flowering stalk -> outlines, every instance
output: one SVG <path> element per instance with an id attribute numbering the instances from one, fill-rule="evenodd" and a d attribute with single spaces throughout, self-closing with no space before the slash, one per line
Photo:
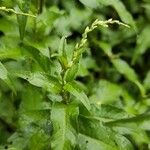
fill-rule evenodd
<path id="1" fill-rule="evenodd" d="M 62 65 L 62 70 L 61 74 L 62 78 L 62 89 L 61 93 L 63 101 L 64 102 L 67 104 L 69 101 L 69 94 L 64 90 L 64 86 L 65 86 L 67 82 L 65 77 L 69 71 L 73 68 L 73 65 L 77 64 L 79 61 L 80 56 L 81 56 L 84 51 L 84 47 L 87 42 L 87 37 L 88 33 L 92 32 L 93 30 L 99 26 L 108 27 L 109 24 L 115 24 L 115 23 L 119 25 L 122 25 L 126 27 L 130 27 L 128 25 L 118 21 L 119 20 L 114 20 L 110 19 L 105 21 L 101 21 L 97 19 L 96 19 L 89 28 L 89 26 L 87 26 L 83 34 L 82 35 L 82 39 L 75 45 L 75 49 L 74 49 L 71 61 L 66 65 Z"/>
<path id="2" fill-rule="evenodd" d="M 73 52 L 73 55 L 71 61 L 68 66 L 68 68 L 71 68 L 73 64 L 75 64 L 78 60 L 79 56 L 85 51 L 83 50 L 82 50 L 85 45 L 87 42 L 87 37 L 88 33 L 92 32 L 93 30 L 99 26 L 108 27 L 109 24 L 115 24 L 122 25 L 129 28 L 129 27 L 128 25 L 121 22 L 117 20 L 114 20 L 110 19 L 105 21 L 101 21 L 97 19 L 92 23 L 93 24 L 89 27 L 88 25 L 86 28 L 83 34 L 82 33 L 82 38 L 79 43 L 77 43 Z"/>

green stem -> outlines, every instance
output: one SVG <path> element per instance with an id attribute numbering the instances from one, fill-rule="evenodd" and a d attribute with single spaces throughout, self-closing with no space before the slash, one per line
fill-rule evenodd
<path id="1" fill-rule="evenodd" d="M 4 7 L 0 7 L 0 10 L 7 12 L 11 12 L 17 15 L 29 16 L 30 17 L 36 18 L 36 16 L 31 14 L 20 12 L 18 12 L 13 9 Z"/>

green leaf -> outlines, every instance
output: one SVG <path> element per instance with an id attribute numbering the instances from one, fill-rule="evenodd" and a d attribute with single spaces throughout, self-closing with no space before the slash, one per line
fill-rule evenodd
<path id="1" fill-rule="evenodd" d="M 132 136 L 135 141 L 142 142 L 147 142 L 145 143 L 149 142 L 149 140 L 148 136 L 144 130 L 149 130 L 149 125 L 150 121 L 149 120 L 149 116 L 139 115 L 140 116 L 126 118 L 117 120 L 115 121 L 111 121 L 104 124 L 109 127 L 110 127 L 115 131 L 120 134 L 124 135 L 128 135 Z M 147 115 L 146 113 L 145 115 Z"/>
<path id="2" fill-rule="evenodd" d="M 74 81 L 73 80 L 77 74 L 78 72 L 79 64 L 77 64 L 79 63 L 75 64 L 70 68 L 69 69 L 66 73 L 65 80 L 68 82 Z"/>
<path id="3" fill-rule="evenodd" d="M 7 79 L 7 71 L 3 64 L 0 62 L 0 79 L 4 80 Z"/>
<path id="4" fill-rule="evenodd" d="M 79 134 L 78 138 L 79 150 L 92 150 L 90 149 L 99 150 L 117 150 L 117 149 L 107 144 L 102 142 L 102 141 L 96 139 L 83 134 Z"/>
<path id="5" fill-rule="evenodd" d="M 119 120 L 112 121 L 105 123 L 107 126 L 111 126 L 111 127 L 115 126 L 122 127 L 131 128 L 136 130 L 137 129 L 150 130 L 150 125 L 149 127 L 150 121 L 150 114 L 143 114 L 133 117 L 122 119 L 117 119 Z"/>
<path id="6" fill-rule="evenodd" d="M 137 42 L 137 46 L 136 46 L 134 54 L 132 58 L 132 63 L 135 64 L 140 55 L 144 54 L 148 49 L 150 46 L 150 40 L 149 36 L 150 30 L 150 26 L 149 25 L 145 27 L 144 28 L 140 34 L 139 36 L 138 34 Z"/>
<path id="7" fill-rule="evenodd" d="M 37 90 L 39 89 L 35 87 L 30 85 L 31 86 L 26 86 L 26 87 L 23 93 L 22 94 L 22 101 L 20 109 L 22 110 L 29 111 L 45 110 L 49 108 L 49 109 L 51 108 L 49 103 L 48 102 L 49 106 L 48 108 L 48 105 L 45 104 L 47 104 L 44 100 L 43 102 L 43 97 L 39 90 Z"/>
<path id="8" fill-rule="evenodd" d="M 83 134 L 79 134 L 78 138 L 79 148 L 81 150 L 92 150 L 90 149 L 99 150 L 123 150 L 121 149 L 129 150 L 133 150 L 133 148 L 131 144 L 125 137 L 121 136 L 119 137 L 118 135 L 118 140 L 116 142 L 119 146 L 120 144 L 120 148 L 113 147 L 108 144 L 104 143 L 101 141 L 96 139 Z"/>
<path id="9" fill-rule="evenodd" d="M 114 58 L 116 59 L 111 59 L 111 61 L 119 73 L 123 74 L 126 78 L 137 85 L 143 97 L 144 95 L 145 97 L 145 90 L 142 84 L 138 81 L 138 77 L 134 70 L 123 60 L 118 58 Z"/>
<path id="10" fill-rule="evenodd" d="M 59 57 L 60 61 L 60 62 L 62 66 L 64 69 L 67 68 L 68 60 L 67 59 L 66 46 L 66 37 L 65 36 L 63 37 L 62 38 L 60 42 L 59 48 L 60 58 Z"/>
<path id="11" fill-rule="evenodd" d="M 14 36 L 5 36 L 1 38 L 0 41 L 0 60 L 14 59 L 21 58 L 22 54 L 21 56 L 21 51 L 22 51 L 21 47 L 18 46 L 19 38 Z"/>
<path id="12" fill-rule="evenodd" d="M 95 8 L 101 4 L 102 5 L 107 6 L 111 6 L 116 10 L 122 21 L 128 24 L 130 24 L 136 31 L 136 26 L 132 16 L 128 11 L 123 3 L 119 0 L 96 0 L 92 1 L 88 0 L 80 0 L 83 4 L 89 7 L 94 8 Z"/>
<path id="13" fill-rule="evenodd" d="M 22 71 L 24 72 L 19 72 L 13 73 L 13 75 L 24 79 L 26 80 L 31 84 L 38 87 L 41 87 L 47 90 L 47 91 L 56 93 L 60 92 L 61 88 L 61 84 L 59 82 L 55 77 L 47 76 L 39 72 L 34 73 L 28 72 Z"/>
<path id="14" fill-rule="evenodd" d="M 119 97 L 122 96 L 124 91 L 122 90 L 124 89 L 120 88 L 122 87 L 114 83 L 108 82 L 110 81 L 104 80 L 103 79 L 98 82 L 97 83 L 94 88 L 93 88 L 91 97 L 90 98 L 91 100 L 98 104 L 105 103 L 105 104 L 114 102 L 115 101 L 119 100 Z"/>
<path id="15" fill-rule="evenodd" d="M 7 35 L 18 35 L 18 28 L 15 23 L 16 22 L 14 22 L 10 20 L 5 18 L 1 18 L 0 21 L 1 22 L 0 27 L 0 31 L 4 32 L 6 36 Z"/>
<path id="16" fill-rule="evenodd" d="M 91 147 L 91 143 L 94 147 L 93 142 L 98 144 L 95 145 L 99 145 L 95 148 L 110 150 L 108 149 L 118 150 L 124 147 L 125 150 L 133 150 L 132 144 L 123 136 L 116 133 L 110 128 L 103 126 L 103 124 L 102 123 L 91 118 L 92 119 L 86 118 L 88 117 L 84 118 L 82 115 L 79 119 L 80 120 L 79 122 L 80 128 L 79 132 L 83 135 L 87 137 L 89 137 L 85 143 L 82 143 L 81 147 L 90 144 L 89 146 Z M 120 144 L 121 142 L 125 144 L 122 147 Z M 83 148 L 85 149 L 85 150 L 90 148 L 87 147 Z"/>
<path id="17" fill-rule="evenodd" d="M 15 120 L 14 122 L 13 118 L 15 114 L 15 109 L 11 101 L 9 100 L 8 100 L 7 96 L 2 96 L 0 102 L 0 118 L 2 122 L 3 120 L 7 123 L 13 128 L 15 128 Z"/>
<path id="18" fill-rule="evenodd" d="M 27 18 L 29 17 L 22 15 L 17 15 L 17 19 L 19 26 L 20 39 L 23 40 L 25 35 L 25 30 L 27 22 Z M 30 1 L 28 1 L 24 0 L 26 1 L 22 2 L 23 3 L 19 5 L 21 6 L 19 6 L 21 10 L 23 13 L 27 13 L 29 9 L 29 7 Z"/>
<path id="19" fill-rule="evenodd" d="M 150 71 L 149 71 L 146 76 L 144 80 L 144 86 L 146 89 L 150 89 Z"/>
<path id="20" fill-rule="evenodd" d="M 30 137 L 29 145 L 29 149 L 32 149 L 30 150 L 34 149 L 38 150 L 42 150 L 47 148 L 49 144 L 48 139 L 49 141 L 49 138 L 44 132 L 43 133 L 41 129 L 40 131 L 39 131 L 32 135 L 31 139 Z M 50 145 L 49 148 L 50 150 Z"/>
<path id="21" fill-rule="evenodd" d="M 81 103 L 88 109 L 86 110 L 90 110 L 90 103 L 88 98 L 84 92 L 77 88 L 76 84 L 71 83 L 67 83 L 64 87 L 64 89 L 73 95 L 77 98 L 77 100 L 81 101 Z"/>
<path id="22" fill-rule="evenodd" d="M 112 120 L 118 119 L 127 118 L 130 116 L 122 109 L 118 108 L 114 106 L 102 104 L 103 105 L 98 106 L 100 105 L 91 105 L 91 111 L 90 111 L 92 116 L 100 119 L 102 118 L 107 119 L 114 119 Z"/>
<path id="23" fill-rule="evenodd" d="M 113 64 L 116 68 L 118 71 L 119 72 L 124 75 L 125 75 L 125 77 L 129 80 L 134 82 L 137 81 L 138 77 L 134 70 L 123 60 L 118 58 L 119 59 L 113 59 L 111 60 Z"/>
<path id="24" fill-rule="evenodd" d="M 8 72 L 4 65 L 0 62 L 0 79 L 1 79 L 10 87 L 8 88 L 12 88 L 10 89 L 15 93 L 16 93 L 15 88 L 9 76 L 8 77 Z"/>
<path id="25" fill-rule="evenodd" d="M 71 116 L 75 114 L 78 114 L 78 109 L 75 107 L 69 106 L 58 104 L 57 106 L 57 104 L 53 106 L 51 112 L 51 118 L 53 126 L 53 132 L 51 144 L 51 148 L 54 150 L 67 150 L 74 149 L 76 145 L 76 132 L 74 128 L 72 127 L 71 120 Z"/>
<path id="26" fill-rule="evenodd" d="M 98 44 L 102 49 L 107 56 L 108 56 L 115 67 L 118 71 L 120 73 L 124 75 L 127 79 L 136 84 L 140 91 L 142 96 L 144 97 L 146 92 L 144 86 L 139 82 L 138 77 L 134 70 L 123 60 L 118 58 L 115 58 L 115 56 L 112 52 L 112 48 L 111 48 L 110 44 L 108 44 L 104 42 L 99 42 Z"/>
<path id="27" fill-rule="evenodd" d="M 80 0 L 80 2 L 87 6 L 91 8 L 97 8 L 99 5 L 98 0 L 91 0 L 93 1 L 89 0 Z"/>
<path id="28" fill-rule="evenodd" d="M 43 12 L 37 16 L 36 22 L 37 30 L 38 28 L 37 33 L 38 33 L 37 36 L 42 35 L 40 36 L 47 35 L 48 35 L 50 31 L 51 31 L 54 24 L 56 20 L 64 14 L 64 11 L 59 10 L 57 6 L 53 5 L 52 7 L 48 7 L 45 9 L 43 9 Z"/>
<path id="29" fill-rule="evenodd" d="M 59 49 L 59 53 L 65 57 L 66 57 L 66 43 L 67 45 L 66 41 L 66 37 L 64 36 L 63 36 L 60 41 Z"/>
<path id="30" fill-rule="evenodd" d="M 128 24 L 129 24 L 136 30 L 135 22 L 134 21 L 132 16 L 127 10 L 124 4 L 119 0 L 98 0 L 99 2 L 100 3 L 105 6 L 111 6 L 116 10 L 122 21 Z"/>
<path id="31" fill-rule="evenodd" d="M 101 42 L 97 42 L 98 44 L 102 49 L 107 56 L 111 58 L 111 57 L 113 54 L 112 53 L 112 49 L 110 44 L 102 41 Z"/>

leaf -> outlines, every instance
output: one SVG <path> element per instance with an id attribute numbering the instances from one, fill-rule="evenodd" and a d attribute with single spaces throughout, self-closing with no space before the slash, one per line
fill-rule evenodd
<path id="1" fill-rule="evenodd" d="M 68 60 L 67 59 L 66 46 L 66 37 L 65 36 L 63 37 L 62 38 L 60 42 L 59 48 L 60 58 L 59 57 L 60 61 L 60 62 L 62 66 L 64 69 L 67 68 Z"/>
<path id="2" fill-rule="evenodd" d="M 18 35 L 18 28 L 14 22 L 10 20 L 5 18 L 1 18 L 0 21 L 1 22 L 0 27 L 0 31 L 4 32 L 6 36 L 7 35 Z"/>
<path id="3" fill-rule="evenodd" d="M 119 0 L 98 0 L 102 5 L 106 6 L 110 6 L 114 7 L 114 8 L 118 13 L 118 14 L 123 22 L 124 22 L 131 25 L 136 31 L 136 26 L 132 16 L 127 10 L 123 3 Z"/>
<path id="4" fill-rule="evenodd" d="M 133 81 L 133 82 L 137 81 L 138 78 L 136 73 L 135 72 L 124 60 L 118 59 L 113 59 L 111 60 L 113 64 L 116 68 L 121 74 L 125 75 L 125 77 L 131 81 Z"/>
<path id="5" fill-rule="evenodd" d="M 91 110 L 90 112 L 93 117 L 99 118 L 102 119 L 100 118 L 109 119 L 115 119 L 113 120 L 117 119 L 128 118 L 129 116 L 127 112 L 126 112 L 122 109 L 118 108 L 114 106 L 102 104 L 103 105 L 98 106 L 100 105 L 91 105 Z"/>
<path id="6" fill-rule="evenodd" d="M 81 101 L 81 103 L 88 109 L 86 110 L 90 110 L 90 103 L 88 98 L 84 92 L 82 91 L 79 90 L 81 89 L 78 89 L 76 85 L 72 83 L 67 83 L 64 87 L 64 89 L 73 95 L 77 98 L 77 100 Z"/>
<path id="7" fill-rule="evenodd" d="M 7 79 L 7 70 L 6 69 L 0 61 L 0 79 L 4 80 Z"/>
<path id="8" fill-rule="evenodd" d="M 26 86 L 25 89 L 22 94 L 22 101 L 20 107 L 21 110 L 29 111 L 33 111 L 42 110 L 46 109 L 46 107 L 43 107 L 44 101 L 43 102 L 43 97 L 37 88 L 30 85 L 31 86 Z"/>
<path id="9" fill-rule="evenodd" d="M 144 80 L 144 86 L 146 89 L 150 89 L 150 71 L 149 71 L 146 76 Z"/>
<path id="10" fill-rule="evenodd" d="M 12 88 L 11 89 L 15 94 L 16 92 L 15 88 L 11 80 L 8 75 L 8 71 L 7 70 L 1 62 L 0 63 L 0 79 L 1 79 L 10 87 L 8 88 Z"/>
<path id="11" fill-rule="evenodd" d="M 68 83 L 69 82 L 73 81 L 78 72 L 79 64 L 77 63 L 78 64 L 74 64 L 66 73 L 65 79 Z"/>
<path id="12" fill-rule="evenodd" d="M 110 128 L 103 126 L 103 124 L 101 122 L 93 120 L 91 117 L 91 119 L 85 118 L 82 115 L 79 119 L 80 131 L 79 129 L 80 134 L 84 135 L 84 136 L 88 137 L 85 143 L 82 143 L 82 146 L 86 146 L 85 145 L 88 147 L 82 148 L 86 150 L 87 149 L 89 149 L 88 146 L 89 143 L 91 148 L 91 143 L 94 147 L 93 142 L 97 145 L 96 148 L 109 150 L 109 149 L 118 150 L 122 148 L 123 147 L 119 144 L 124 141 L 124 145 L 123 145 L 125 150 L 133 150 L 132 144 L 123 136 L 116 133 Z"/>
<path id="13" fill-rule="evenodd" d="M 72 127 L 70 118 L 74 113 L 78 113 L 78 109 L 75 109 L 77 108 L 71 106 L 69 107 L 65 105 L 58 104 L 57 106 L 57 104 L 53 106 L 51 112 L 51 118 L 53 126 L 53 131 L 51 144 L 51 148 L 54 150 L 67 150 L 74 149 L 76 144 L 76 138 L 75 134 L 76 132 L 74 128 Z"/>
<path id="14" fill-rule="evenodd" d="M 22 51 L 21 47 L 18 46 L 19 38 L 14 36 L 5 36 L 1 38 L 0 41 L 0 60 L 14 59 L 21 58 L 22 54 L 21 56 L 21 51 Z"/>
<path id="15" fill-rule="evenodd" d="M 93 1 L 89 0 L 80 0 L 80 2 L 87 6 L 91 8 L 97 8 L 99 5 L 98 0 L 91 0 Z"/>
<path id="16" fill-rule="evenodd" d="M 137 39 L 137 45 L 135 49 L 135 51 L 132 58 L 132 63 L 135 64 L 140 55 L 144 54 L 146 51 L 150 46 L 150 40 L 149 36 L 150 30 L 150 26 L 149 25 L 145 27 L 144 28 L 140 34 Z"/>
<path id="17" fill-rule="evenodd" d="M 25 143 L 24 139 L 25 141 L 24 137 L 20 136 L 19 133 L 15 132 L 15 133 L 11 135 L 8 139 L 8 142 L 12 142 L 12 143 L 9 147 L 10 150 L 18 150 L 22 149 L 26 147 L 26 142 L 28 141 L 27 139 Z"/>
<path id="18" fill-rule="evenodd" d="M 25 30 L 27 22 L 27 18 L 29 17 L 22 15 L 17 15 L 17 19 L 19 26 L 20 39 L 23 40 L 25 35 Z M 29 7 L 30 1 L 24 0 L 26 1 L 22 2 L 23 3 L 19 5 L 21 6 L 19 6 L 21 10 L 23 13 L 27 13 L 29 9 Z"/>
<path id="19" fill-rule="evenodd" d="M 125 150 L 134 150 L 134 149 L 131 142 L 124 136 L 118 134 L 118 135 L 115 136 L 115 141 L 117 144 L 120 150 L 124 149 Z"/>
<path id="20" fill-rule="evenodd" d="M 110 127 L 115 131 L 118 133 L 122 134 L 123 135 L 128 135 L 132 136 L 134 140 L 140 142 L 138 141 L 143 142 L 149 142 L 149 140 L 148 136 L 144 130 L 149 130 L 149 126 L 150 120 L 149 122 L 149 117 L 146 113 L 144 117 L 144 113 L 143 115 L 121 119 L 119 119 L 115 121 L 106 122 L 105 125 Z"/>
<path id="21" fill-rule="evenodd" d="M 136 26 L 132 16 L 127 10 L 124 4 L 119 0 L 96 0 L 92 1 L 88 0 L 80 0 L 83 4 L 87 6 L 92 8 L 96 8 L 97 7 L 101 5 L 99 4 L 106 6 L 111 6 L 116 10 L 122 21 L 126 23 L 131 25 L 134 29 L 135 30 L 136 30 Z"/>
<path id="22" fill-rule="evenodd" d="M 66 41 L 66 37 L 64 36 L 63 36 L 60 41 L 59 48 L 59 53 L 65 57 L 66 57 L 66 43 L 67 45 Z"/>
<path id="23" fill-rule="evenodd" d="M 36 62 L 42 70 L 43 72 L 43 69 L 46 73 L 47 72 L 51 69 L 50 66 L 51 63 L 48 57 L 44 57 L 46 56 L 41 52 L 39 52 L 40 47 L 35 48 L 27 44 L 28 45 L 24 44 L 19 48 L 23 51 L 20 52 L 22 52 L 22 56 L 29 58 L 32 60 L 34 60 L 34 62 Z"/>
<path id="24" fill-rule="evenodd" d="M 21 52 L 19 48 L 17 47 L 13 49 L 7 49 L 4 51 L 0 52 L 0 60 L 12 59 L 16 59 L 21 57 Z"/>
<path id="25" fill-rule="evenodd" d="M 102 41 L 101 42 L 97 42 L 98 44 L 102 49 L 107 56 L 111 58 L 111 57 L 113 54 L 112 53 L 112 49 L 110 44 Z"/>
<path id="26" fill-rule="evenodd" d="M 138 77 L 134 70 L 123 60 L 118 58 L 114 58 L 116 59 L 111 59 L 111 61 L 119 73 L 123 74 L 126 78 L 137 85 L 143 97 L 144 95 L 145 97 L 145 90 L 142 84 L 138 81 Z"/>
<path id="27" fill-rule="evenodd" d="M 92 90 L 92 94 L 90 98 L 93 101 L 98 104 L 105 103 L 105 104 L 114 102 L 115 101 L 119 100 L 119 97 L 122 96 L 124 91 L 123 90 L 120 86 L 115 84 L 116 83 L 112 83 L 106 80 L 103 80 L 103 79 L 99 81 Z"/>
<path id="28" fill-rule="evenodd" d="M 92 150 L 90 149 L 99 150 L 119 150 L 124 149 L 129 150 L 133 150 L 133 148 L 131 144 L 127 139 L 122 136 L 118 137 L 118 140 L 116 142 L 119 146 L 120 144 L 120 148 L 116 148 L 111 146 L 108 144 L 106 144 L 101 141 L 88 136 L 83 134 L 79 134 L 78 138 L 79 148 L 81 150 Z"/>
<path id="29" fill-rule="evenodd" d="M 39 131 L 33 134 L 31 138 L 30 137 L 29 145 L 29 149 L 33 150 L 31 149 L 42 150 L 47 148 L 51 149 L 50 148 L 50 146 L 48 147 L 49 143 L 49 141 L 48 143 L 49 137 L 43 132 L 42 131 L 42 130 Z"/>
<path id="30" fill-rule="evenodd" d="M 48 35 L 49 33 L 52 29 L 53 25 L 54 25 L 56 20 L 64 14 L 64 11 L 59 10 L 57 6 L 53 5 L 52 7 L 48 7 L 47 9 L 43 9 L 42 13 L 38 15 L 36 20 L 37 30 L 38 28 L 37 32 L 38 34 L 36 35 L 40 36 L 39 35 L 43 37 L 43 35 Z"/>
<path id="31" fill-rule="evenodd" d="M 8 100 L 7 96 L 1 96 L 0 105 L 0 117 L 1 121 L 5 120 L 3 121 L 7 123 L 11 126 L 12 130 L 14 128 L 15 129 L 16 128 L 15 125 L 15 120 L 14 122 L 13 118 L 15 114 L 15 109 L 12 102 L 9 100 Z"/>
<path id="32" fill-rule="evenodd" d="M 34 73 L 28 72 L 22 71 L 24 72 L 21 72 L 13 73 L 13 75 L 24 79 L 28 81 L 31 84 L 35 86 L 44 88 L 45 89 L 50 92 L 54 92 L 55 93 L 60 92 L 61 88 L 61 86 L 59 82 L 55 77 L 47 76 L 39 72 Z"/>
<path id="33" fill-rule="evenodd" d="M 79 150 L 92 150 L 90 149 L 98 150 L 115 150 L 117 149 L 111 146 L 109 146 L 109 145 L 104 143 L 99 140 L 93 138 L 83 134 L 79 134 L 78 139 L 79 146 Z"/>
<path id="34" fill-rule="evenodd" d="M 104 42 L 99 42 L 98 44 L 102 49 L 107 56 L 111 58 L 110 59 L 115 68 L 117 69 L 119 73 L 123 74 L 127 79 L 136 84 L 140 91 L 142 96 L 144 97 L 146 92 L 143 85 L 138 81 L 138 77 L 134 70 L 123 60 L 118 58 L 114 58 L 115 55 L 113 56 L 112 50 L 110 45 Z"/>
<path id="35" fill-rule="evenodd" d="M 119 119 L 114 121 L 112 121 L 105 123 L 107 126 L 111 126 L 111 127 L 115 126 L 122 127 L 131 128 L 137 130 L 137 129 L 150 130 L 150 125 L 149 127 L 150 121 L 150 114 L 143 114 L 133 117 L 123 119 Z"/>

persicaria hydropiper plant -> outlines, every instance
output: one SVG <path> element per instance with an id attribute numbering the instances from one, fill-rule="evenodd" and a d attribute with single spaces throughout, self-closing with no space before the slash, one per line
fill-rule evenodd
<path id="1" fill-rule="evenodd" d="M 149 124 L 150 122 L 149 105 L 150 76 L 148 71 L 149 63 L 145 63 L 146 56 L 144 54 L 149 46 L 150 40 L 144 37 L 149 36 L 150 30 L 149 25 L 146 25 L 145 29 L 141 32 L 146 17 L 141 16 L 135 21 L 132 16 L 127 10 L 124 3 L 118 0 L 110 1 L 97 0 L 91 1 L 80 0 L 76 2 L 68 0 L 60 2 L 37 0 L 39 1 L 16 0 L 18 1 L 0 2 L 0 102 L 0 149 L 17 150 L 103 150 L 132 150 L 137 149 L 141 150 L 150 148 Z M 139 4 L 137 2 L 134 12 L 141 15 L 141 11 L 137 13 Z M 114 19 L 106 19 L 109 15 L 116 19 L 120 18 L 124 23 Z M 108 11 L 109 7 L 114 9 L 118 14 L 112 13 Z M 137 38 L 136 43 L 134 40 L 138 32 L 140 33 Z M 102 14 L 99 13 L 99 6 L 101 6 Z M 143 9 L 147 9 L 148 5 L 143 5 Z M 94 20 L 95 20 L 90 26 L 86 26 Z M 136 52 L 132 51 L 135 45 Z M 146 73 L 146 76 L 142 82 L 143 77 Z M 137 26 L 142 26 L 139 30 Z M 79 34 L 83 32 L 82 37 Z M 143 70 L 142 74 L 139 70 Z"/>

